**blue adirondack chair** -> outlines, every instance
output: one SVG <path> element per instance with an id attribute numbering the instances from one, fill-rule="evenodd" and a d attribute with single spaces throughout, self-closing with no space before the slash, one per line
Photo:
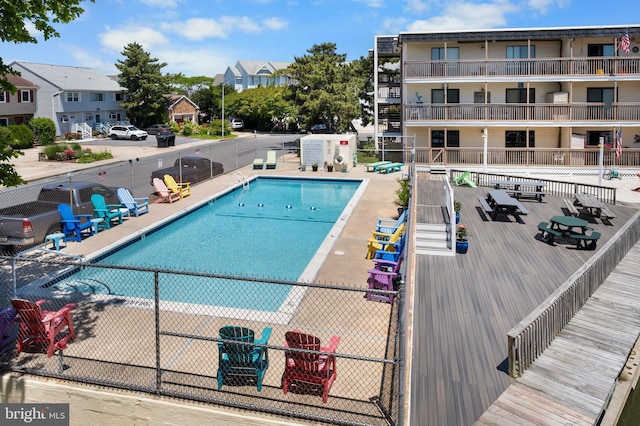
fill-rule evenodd
<path id="1" fill-rule="evenodd" d="M 61 217 L 61 222 L 64 233 L 67 239 L 79 242 L 81 242 L 83 233 L 88 234 L 90 237 L 94 232 L 93 224 L 90 220 L 93 216 L 90 214 L 86 214 L 74 215 L 70 206 L 66 204 L 58 204 L 58 211 Z"/>
<path id="2" fill-rule="evenodd" d="M 120 211 L 121 205 L 110 205 L 106 204 L 105 198 L 100 194 L 92 194 L 91 199 L 96 217 L 104 219 L 100 226 L 104 226 L 107 230 L 111 228 L 112 221 L 117 221 L 117 223 L 122 223 L 122 212 Z"/>
<path id="3" fill-rule="evenodd" d="M 219 338 L 225 340 L 218 342 L 219 358 L 219 366 L 217 374 L 218 388 L 219 390 L 225 382 L 229 385 L 241 383 L 233 380 L 231 376 L 240 376 L 255 375 L 257 378 L 257 390 L 261 392 L 263 379 L 269 364 L 267 347 L 255 346 L 253 344 L 267 345 L 272 329 L 268 327 L 264 328 L 261 335 L 261 338 L 256 340 L 254 331 L 245 327 L 233 326 L 225 326 L 219 330 Z"/>

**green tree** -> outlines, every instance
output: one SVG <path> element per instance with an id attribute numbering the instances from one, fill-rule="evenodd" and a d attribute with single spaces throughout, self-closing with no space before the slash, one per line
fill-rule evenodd
<path id="1" fill-rule="evenodd" d="M 352 120 L 360 116 L 361 112 L 359 96 L 363 92 L 364 80 L 360 77 L 356 78 L 355 72 L 362 69 L 346 63 L 346 55 L 336 53 L 336 45 L 331 42 L 312 46 L 307 52 L 310 54 L 295 58 L 294 63 L 277 74 L 286 74 L 294 83 L 290 85 L 287 99 L 292 101 L 297 109 L 297 120 L 302 127 L 309 127 L 314 124 L 323 123 L 330 129 L 341 132 L 350 129 Z"/>
<path id="2" fill-rule="evenodd" d="M 79 17 L 85 10 L 78 5 L 84 0 L 24 0 L 22 1 L 0 1 L 0 40 L 4 42 L 25 43 L 38 43 L 37 39 L 26 29 L 29 22 L 40 32 L 44 40 L 54 37 L 59 37 L 59 33 L 49 23 L 67 23 Z M 0 56 L 0 91 L 8 91 L 15 93 L 16 88 L 7 81 L 6 74 L 17 74 L 3 62 Z"/>
<path id="3" fill-rule="evenodd" d="M 159 63 L 157 58 L 151 58 L 149 53 L 145 52 L 140 44 L 134 42 L 127 45 L 121 53 L 126 59 L 118 60 L 115 65 L 119 72 L 119 81 L 121 86 L 127 88 L 127 101 L 120 103 L 132 124 L 144 128 L 148 124 L 160 123 L 166 121 L 167 113 L 166 99 L 162 96 L 168 92 L 167 77 L 162 74 L 162 69 L 167 63 Z"/>
<path id="4" fill-rule="evenodd" d="M 11 131 L 6 127 L 0 127 L 0 180 L 3 185 L 8 187 L 13 186 L 17 186 L 26 182 L 19 176 L 15 169 L 14 165 L 9 162 L 12 158 L 16 158 L 20 155 L 24 154 L 22 151 L 15 150 L 10 146 L 11 138 Z"/>
<path id="5" fill-rule="evenodd" d="M 173 93 L 178 93 L 186 96 L 193 100 L 192 96 L 196 91 L 206 90 L 211 87 L 213 79 L 212 77 L 201 76 L 187 77 L 179 73 L 177 74 L 167 74 L 167 82 Z"/>
<path id="6" fill-rule="evenodd" d="M 284 99 L 286 87 L 264 86 L 251 89 L 245 90 L 240 93 L 234 93 L 228 97 L 225 90 L 225 116 L 242 118 L 245 123 L 245 127 L 255 129 L 261 131 L 288 131 L 295 115 L 295 106 Z"/>

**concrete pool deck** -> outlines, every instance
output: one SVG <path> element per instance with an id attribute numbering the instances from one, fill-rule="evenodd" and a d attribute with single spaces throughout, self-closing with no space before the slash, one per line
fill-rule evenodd
<path id="1" fill-rule="evenodd" d="M 298 171 L 299 158 L 292 154 L 286 154 L 278 159 L 276 170 L 253 170 L 251 165 L 219 176 L 194 186 L 191 196 L 172 204 L 151 204 L 149 213 L 136 218 L 125 219 L 123 223 L 80 242 L 69 242 L 62 252 L 79 256 L 87 256 L 116 246 L 122 240 L 172 216 L 180 213 L 216 194 L 235 186 L 238 182 L 237 171 L 248 177 L 256 175 L 272 175 L 329 178 L 367 179 L 369 182 L 346 222 L 329 246 L 323 248 L 323 259 L 318 266 L 313 282 L 366 288 L 367 270 L 373 266 L 371 260 L 365 259 L 367 243 L 379 217 L 392 218 L 397 216 L 397 207 L 394 202 L 399 185 L 396 181 L 402 173 L 382 174 L 367 172 L 363 166 L 356 167 L 347 173 L 319 171 Z M 133 418 L 134 412 L 128 404 L 158 404 L 157 413 L 149 414 L 151 418 L 162 419 L 158 424 L 165 422 L 166 405 L 172 405 L 174 410 L 193 409 L 193 405 L 197 405 L 197 413 L 205 409 L 207 422 L 225 412 L 231 417 L 238 415 L 237 410 L 229 410 L 222 407 L 176 402 L 166 398 L 162 401 L 134 393 L 112 391 L 63 382 L 62 401 L 51 400 L 59 392 L 51 390 L 51 381 L 34 378 L 29 378 L 30 383 L 37 383 L 36 387 L 43 390 L 39 397 L 35 394 L 28 397 L 31 401 L 64 402 L 74 401 L 78 406 L 71 405 L 72 418 L 82 418 L 83 422 L 72 422 L 72 424 L 85 424 L 89 420 L 86 416 L 93 416 L 91 423 L 105 424 L 117 419 L 124 424 Z M 224 424 L 295 424 L 291 420 L 275 419 L 271 417 L 248 413 L 239 417 L 237 423 L 227 418 Z M 120 404 L 112 413 L 106 413 L 92 404 L 101 405 L 99 398 L 95 401 L 81 396 L 87 389 L 89 394 L 109 394 L 115 405 Z M 349 386 L 362 378 L 349 376 L 348 369 L 342 368 L 340 378 L 334 386 Z M 360 319 L 375 322 L 362 312 L 350 312 L 350 322 L 361 315 Z M 380 335 L 386 335 L 389 322 L 379 321 Z M 355 310 L 354 306 L 345 299 L 346 309 Z M 388 305 L 379 304 L 381 311 L 388 311 Z M 274 328 L 274 335 L 282 335 L 282 330 Z M 275 368 L 279 363 L 274 363 L 271 369 Z M 189 417 L 194 415 L 190 410 Z"/>

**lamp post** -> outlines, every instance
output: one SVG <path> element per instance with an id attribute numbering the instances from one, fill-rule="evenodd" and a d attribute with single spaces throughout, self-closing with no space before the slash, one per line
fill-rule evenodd
<path id="1" fill-rule="evenodd" d="M 222 132 L 221 139 L 224 139 L 224 119 L 225 121 L 224 112 L 224 93 L 225 83 L 223 80 L 222 89 L 222 123 L 221 121 L 222 128 Z"/>

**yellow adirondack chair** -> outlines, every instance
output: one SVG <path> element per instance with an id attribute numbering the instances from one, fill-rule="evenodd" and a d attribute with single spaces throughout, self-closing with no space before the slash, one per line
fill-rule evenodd
<path id="1" fill-rule="evenodd" d="M 405 230 L 405 223 L 402 223 L 394 232 L 390 234 L 376 231 L 372 232 L 372 237 L 368 241 L 368 251 L 365 259 L 371 259 L 375 257 L 376 251 L 385 249 L 390 249 L 395 250 L 394 245 L 386 243 L 398 243 Z"/>
<path id="2" fill-rule="evenodd" d="M 169 190 L 173 193 L 178 193 L 181 199 L 185 197 L 190 195 L 190 182 L 182 182 L 179 185 L 171 175 L 165 174 L 164 177 L 164 182 Z"/>

